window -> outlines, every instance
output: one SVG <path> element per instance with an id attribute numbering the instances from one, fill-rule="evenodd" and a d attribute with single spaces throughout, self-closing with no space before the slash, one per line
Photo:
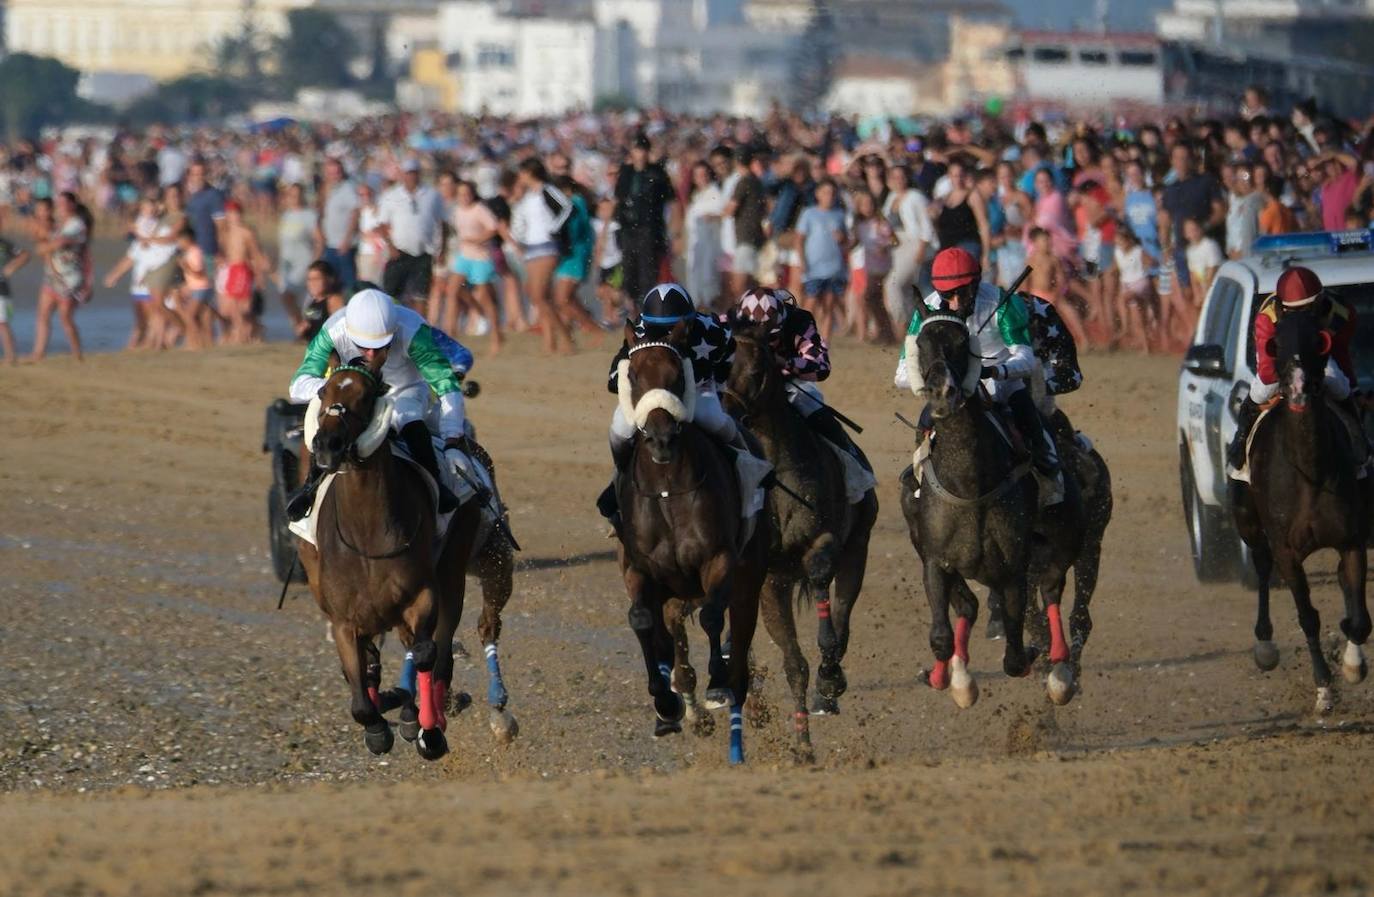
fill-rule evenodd
<path id="1" fill-rule="evenodd" d="M 1152 67 L 1158 64 L 1158 56 L 1154 51 L 1140 50 L 1124 50 L 1119 55 L 1120 65 L 1135 67 Z"/>
<path id="2" fill-rule="evenodd" d="M 1023 60 L 1026 55 L 1026 51 L 1024 47 L 1015 47 L 1008 50 L 1005 55 L 1007 59 L 1014 62 Z"/>
<path id="3" fill-rule="evenodd" d="M 1107 66 L 1110 62 L 1110 57 L 1107 51 L 1092 49 L 1079 50 L 1078 59 L 1081 64 L 1095 66 Z"/>
<path id="4" fill-rule="evenodd" d="M 1236 333 L 1235 323 L 1242 291 L 1239 282 L 1219 276 L 1215 280 L 1206 302 L 1205 317 L 1202 330 L 1204 342 L 1224 347 L 1228 371 L 1233 368 Z"/>
<path id="5" fill-rule="evenodd" d="M 1070 58 L 1069 51 L 1062 47 L 1037 47 L 1032 52 L 1032 58 L 1035 62 L 1051 64 L 1058 64 L 1067 63 Z"/>
<path id="6" fill-rule="evenodd" d="M 480 44 L 477 49 L 477 68 L 513 68 L 515 64 L 515 53 L 512 47 L 504 45 L 488 44 Z"/>

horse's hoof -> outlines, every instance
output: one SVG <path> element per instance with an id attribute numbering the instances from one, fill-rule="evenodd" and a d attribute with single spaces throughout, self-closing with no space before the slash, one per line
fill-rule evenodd
<path id="1" fill-rule="evenodd" d="M 498 741 L 503 744 L 509 744 L 517 737 L 519 730 L 518 723 L 512 714 L 505 710 L 493 708 L 490 714 L 489 721 L 490 728 Z"/>
<path id="2" fill-rule="evenodd" d="M 836 664 L 830 668 L 823 667 L 818 671 L 817 680 L 817 692 L 826 698 L 837 699 L 847 691 L 847 679 L 841 667 Z"/>
<path id="3" fill-rule="evenodd" d="M 659 719 L 655 723 L 655 727 L 653 736 L 656 740 L 674 734 L 679 734 L 682 730 L 681 722 L 670 721 Z"/>
<path id="4" fill-rule="evenodd" d="M 1358 684 L 1365 680 L 1368 673 L 1368 665 L 1361 646 L 1351 642 L 1347 642 L 1342 661 L 1342 674 L 1347 683 Z"/>
<path id="5" fill-rule="evenodd" d="M 399 734 L 406 742 L 415 742 L 421 732 L 418 721 L 418 710 L 412 703 L 403 706 L 398 727 Z"/>
<path id="6" fill-rule="evenodd" d="M 976 681 L 968 672 L 966 665 L 962 659 L 955 655 L 951 660 L 950 690 L 955 703 L 962 709 L 967 709 L 971 707 L 977 702 L 979 693 Z"/>
<path id="7" fill-rule="evenodd" d="M 421 731 L 415 743 L 416 749 L 419 756 L 428 761 L 436 761 L 448 753 L 448 746 L 443 732 L 437 728 Z"/>
<path id="8" fill-rule="evenodd" d="M 730 689 L 722 687 L 708 688 L 704 696 L 704 705 L 707 710 L 717 710 L 730 706 L 733 702 L 733 694 Z"/>
<path id="9" fill-rule="evenodd" d="M 394 743 L 394 735 L 389 725 L 383 724 L 382 728 L 375 730 L 366 730 L 364 736 L 365 744 L 371 753 L 379 756 L 390 752 Z"/>
<path id="10" fill-rule="evenodd" d="M 414 699 L 412 694 L 407 690 L 400 688 L 392 688 L 380 693 L 379 712 L 386 713 L 404 706 Z"/>
<path id="11" fill-rule="evenodd" d="M 660 721 L 679 724 L 685 716 L 686 706 L 682 698 L 678 695 L 666 690 L 664 693 L 654 698 L 654 705 L 656 713 Z"/>
<path id="12" fill-rule="evenodd" d="M 1331 712 L 1334 707 L 1333 693 L 1330 687 L 1318 687 L 1317 694 L 1314 710 L 1317 715 L 1323 715 Z"/>
<path id="13" fill-rule="evenodd" d="M 1274 642 L 1270 640 L 1262 640 L 1255 643 L 1253 651 L 1254 662 L 1261 671 L 1268 672 L 1273 670 L 1279 665 L 1281 657 L 1279 650 Z"/>
<path id="14" fill-rule="evenodd" d="M 1004 639 L 1005 635 L 1005 628 L 1002 620 L 995 618 L 990 618 L 986 628 L 986 639 L 995 641 Z"/>
<path id="15" fill-rule="evenodd" d="M 508 693 L 504 686 L 498 682 L 491 682 L 489 685 L 487 698 L 490 706 L 498 710 L 503 709 L 508 702 Z"/>
<path id="16" fill-rule="evenodd" d="M 445 710 L 446 714 L 457 715 L 472 706 L 473 700 L 471 694 L 466 692 L 459 691 L 449 693 L 446 697 L 446 706 Z"/>
<path id="17" fill-rule="evenodd" d="M 1072 699 L 1075 693 L 1075 685 L 1074 672 L 1071 664 L 1062 662 L 1054 665 L 1047 680 L 1047 690 L 1050 700 L 1055 704 L 1061 706 L 1068 704 Z"/>
<path id="18" fill-rule="evenodd" d="M 832 716 L 840 714 L 840 707 L 837 700 L 819 693 L 814 697 L 810 711 L 812 715 L 827 716 Z"/>

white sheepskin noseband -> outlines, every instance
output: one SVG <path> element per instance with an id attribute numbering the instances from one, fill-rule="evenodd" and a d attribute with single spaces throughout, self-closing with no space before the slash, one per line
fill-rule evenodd
<path id="1" fill-rule="evenodd" d="M 936 321 L 946 321 L 957 324 L 965 329 L 968 335 L 968 345 L 969 361 L 961 387 L 965 396 L 972 396 L 978 386 L 981 377 L 982 361 L 981 346 L 977 334 L 972 331 L 963 319 L 950 315 L 933 315 L 925 320 L 923 326 Z M 924 388 L 924 382 L 921 374 L 918 353 L 918 335 L 907 335 L 905 342 L 905 360 L 910 388 L 918 397 Z"/>
<path id="2" fill-rule="evenodd" d="M 380 446 L 385 439 L 390 428 L 394 410 L 394 402 L 390 395 L 383 395 L 376 400 L 371 422 L 354 443 L 359 458 L 369 458 Z M 319 419 L 323 409 L 320 397 L 316 395 L 308 404 L 304 420 L 303 435 L 304 444 L 307 449 L 312 449 L 319 426 Z"/>
<path id="3" fill-rule="evenodd" d="M 635 402 L 629 376 L 630 362 L 628 358 L 620 361 L 617 371 L 618 398 L 623 415 L 638 429 L 643 429 L 651 412 L 661 408 L 680 423 L 688 423 L 694 420 L 697 392 L 693 366 L 690 358 L 679 356 L 685 387 L 685 395 L 680 397 L 667 389 L 658 388 L 649 390 Z M 631 354 L 641 349 L 657 347 L 675 350 L 667 344 L 657 343 L 642 343 L 631 349 Z"/>

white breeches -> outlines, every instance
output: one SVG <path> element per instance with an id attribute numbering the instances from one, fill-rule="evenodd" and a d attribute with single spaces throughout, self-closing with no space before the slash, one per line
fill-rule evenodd
<path id="1" fill-rule="evenodd" d="M 418 420 L 424 421 L 433 434 L 446 438 L 462 435 L 467 432 L 464 398 L 460 392 L 449 393 L 440 399 L 435 397 L 427 384 L 422 381 L 392 390 L 388 395 L 392 398 L 394 407 L 392 425 L 398 431 L 407 424 Z"/>
<path id="2" fill-rule="evenodd" d="M 824 403 L 823 395 L 817 385 L 811 381 L 792 379 L 785 383 L 784 388 L 788 401 L 797 412 L 805 418 L 810 416 L 823 407 Z"/>

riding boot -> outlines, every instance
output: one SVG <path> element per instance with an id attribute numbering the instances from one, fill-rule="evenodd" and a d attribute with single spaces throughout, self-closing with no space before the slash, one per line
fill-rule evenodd
<path id="1" fill-rule="evenodd" d="M 918 443 L 923 441 L 930 436 L 934 429 L 934 422 L 933 413 L 931 408 L 928 404 L 923 407 L 918 419 L 918 429 L 916 433 L 916 440 Z"/>
<path id="2" fill-rule="evenodd" d="M 830 408 L 820 408 L 804 419 L 817 434 L 846 452 L 871 474 L 872 468 L 868 461 L 853 441 L 846 429 Z"/>
<path id="3" fill-rule="evenodd" d="M 1059 503 L 1063 498 L 1064 491 L 1062 470 L 1057 451 L 1044 420 L 1039 413 L 1028 390 L 1022 389 L 1011 395 L 1006 403 L 1022 435 L 1032 443 L 1032 462 L 1037 474 L 1045 480 L 1049 490 L 1049 495 L 1042 505 L 1047 506 Z"/>
<path id="4" fill-rule="evenodd" d="M 1227 465 L 1231 473 L 1238 471 L 1245 465 L 1246 460 L 1245 456 L 1248 438 L 1260 414 L 1261 407 L 1247 397 L 1241 404 L 1236 416 L 1237 420 L 1237 428 L 1234 436 L 1227 450 Z"/>
<path id="5" fill-rule="evenodd" d="M 322 478 L 322 470 L 312 465 L 305 483 L 287 497 L 286 506 L 288 521 L 295 522 L 307 517 L 312 508 L 319 483 Z"/>
<path id="6" fill-rule="evenodd" d="M 432 437 L 427 425 L 422 421 L 413 421 L 402 427 L 400 434 L 410 452 L 412 459 L 423 467 L 434 479 L 438 492 L 438 514 L 447 514 L 459 508 L 459 500 L 446 486 L 440 474 L 438 463 L 433 446 Z"/>
<path id="7" fill-rule="evenodd" d="M 616 470 L 611 481 L 596 500 L 597 509 L 614 527 L 618 532 L 620 525 L 620 518 L 616 488 L 619 477 L 627 470 L 633 455 L 634 441 L 630 440 L 619 442 L 612 440 L 610 448 Z"/>

